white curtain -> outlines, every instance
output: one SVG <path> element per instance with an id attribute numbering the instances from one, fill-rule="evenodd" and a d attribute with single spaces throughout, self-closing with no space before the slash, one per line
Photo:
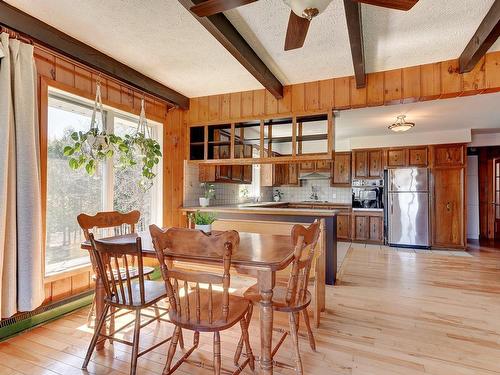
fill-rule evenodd
<path id="1" fill-rule="evenodd" d="M 36 71 L 33 53 L 33 46 L 11 38 L 4 32 L 0 36 L 0 292 L 0 310 L 2 319 L 21 311 L 31 311 L 40 305 L 44 298 L 42 255 L 41 191 L 39 147 L 39 129 L 37 111 L 37 85 Z"/>

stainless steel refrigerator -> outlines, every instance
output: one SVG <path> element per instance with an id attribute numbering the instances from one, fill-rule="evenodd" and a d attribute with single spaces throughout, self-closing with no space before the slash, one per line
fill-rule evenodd
<path id="1" fill-rule="evenodd" d="M 386 208 L 387 228 L 387 241 L 389 245 L 396 246 L 402 246 L 426 248 L 430 247 L 429 220 L 429 176 L 427 168 L 403 168 L 401 169 L 389 169 L 386 176 L 387 202 Z"/>

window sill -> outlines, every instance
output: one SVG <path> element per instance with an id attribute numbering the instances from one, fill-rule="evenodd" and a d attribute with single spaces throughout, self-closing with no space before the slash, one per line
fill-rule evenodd
<path id="1" fill-rule="evenodd" d="M 44 283 L 54 282 L 55 281 L 87 272 L 92 271 L 92 268 L 90 264 L 86 264 L 78 266 L 59 272 L 51 273 L 50 274 L 46 274 L 44 278 Z"/>

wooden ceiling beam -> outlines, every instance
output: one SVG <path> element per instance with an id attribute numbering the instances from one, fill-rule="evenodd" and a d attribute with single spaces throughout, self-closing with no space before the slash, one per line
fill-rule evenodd
<path id="1" fill-rule="evenodd" d="M 484 18 L 473 36 L 460 56 L 459 61 L 460 73 L 470 72 L 500 36 L 500 0 L 496 0 Z"/>
<path id="2" fill-rule="evenodd" d="M 344 4 L 351 52 L 353 63 L 356 86 L 359 89 L 365 87 L 366 83 L 365 63 L 364 56 L 364 46 L 363 39 L 362 20 L 361 7 L 358 3 L 351 0 L 344 0 Z"/>
<path id="3" fill-rule="evenodd" d="M 43 22 L 0 0 L 0 23 L 6 27 L 31 37 L 38 43 L 94 69 L 140 90 L 178 106 L 183 109 L 189 109 L 189 98 L 133 69 L 126 65 L 91 47 Z"/>
<path id="4" fill-rule="evenodd" d="M 202 2 L 204 0 L 178 0 L 224 47 L 277 99 L 283 98 L 283 87 L 280 81 L 274 75 L 231 23 L 222 12 L 206 17 L 199 17 L 191 11 L 192 7 Z"/>

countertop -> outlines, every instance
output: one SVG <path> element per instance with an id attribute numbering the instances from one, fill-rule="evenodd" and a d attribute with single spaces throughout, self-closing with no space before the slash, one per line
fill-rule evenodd
<path id="1" fill-rule="evenodd" d="M 311 202 L 272 202 L 250 203 L 235 205 L 212 206 L 206 207 L 192 206 L 194 207 L 184 207 L 180 210 L 184 212 L 190 212 L 198 210 L 202 212 L 214 212 L 237 213 L 250 213 L 255 214 L 278 215 L 303 216 L 314 216 L 327 217 L 334 216 L 340 211 L 335 209 L 323 209 L 299 208 L 277 207 L 277 205 L 298 204 L 309 204 L 330 206 L 337 206 L 340 208 L 350 208 L 351 204 L 339 204 L 327 202 Z"/>

